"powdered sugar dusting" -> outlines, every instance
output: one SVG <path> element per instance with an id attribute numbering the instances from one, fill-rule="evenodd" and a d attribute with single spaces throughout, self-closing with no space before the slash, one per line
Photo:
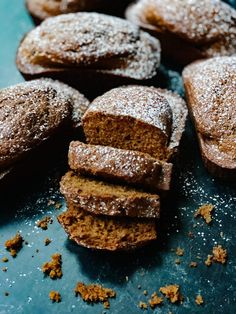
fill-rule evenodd
<path id="1" fill-rule="evenodd" d="M 62 15 L 48 19 L 39 26 L 30 32 L 23 40 L 18 50 L 17 59 L 18 66 L 22 72 L 31 74 L 40 73 L 46 70 L 60 68 L 63 66 L 67 68 L 72 66 L 78 68 L 91 67 L 95 70 L 107 70 L 108 73 L 140 79 L 147 79 L 155 75 L 160 62 L 160 46 L 158 40 L 145 34 L 135 25 L 125 20 L 118 18 L 96 13 L 75 13 L 71 14 Z"/>
<path id="2" fill-rule="evenodd" d="M 89 109 L 96 112 L 99 111 L 103 112 L 107 114 L 133 117 L 139 120 L 152 125 L 160 129 L 165 134 L 169 137 L 170 135 L 169 133 L 170 129 L 169 127 L 172 123 L 172 114 L 171 109 L 166 99 L 158 93 L 158 92 L 155 88 L 143 86 L 128 86 L 124 87 L 116 88 L 95 99 L 92 103 Z"/>
<path id="3" fill-rule="evenodd" d="M 230 55 L 236 52 L 236 27 L 235 23 L 236 15 L 236 11 L 230 6 L 219 0 L 150 0 L 142 0 L 129 8 L 127 12 L 128 19 L 138 24 L 161 33 L 168 32 L 173 33 L 177 36 L 195 45 L 206 57 L 221 55 Z"/>
<path id="4" fill-rule="evenodd" d="M 184 70 L 183 75 L 186 87 L 187 94 L 189 95 L 189 102 L 196 124 L 197 129 L 205 138 L 206 145 L 210 145 L 215 152 L 213 154 L 215 158 L 222 159 L 228 158 L 232 160 L 236 160 L 236 119 L 235 110 L 236 88 L 236 57 L 219 57 L 204 61 L 195 63 L 189 66 Z"/>

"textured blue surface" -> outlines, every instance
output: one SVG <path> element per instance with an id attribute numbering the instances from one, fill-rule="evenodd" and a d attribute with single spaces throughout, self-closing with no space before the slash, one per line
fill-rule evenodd
<path id="1" fill-rule="evenodd" d="M 173 191 L 163 209 L 161 222 L 159 226 L 159 240 L 151 246 L 130 254 L 111 254 L 91 251 L 77 246 L 70 242 L 56 220 L 58 213 L 65 209 L 64 205 L 59 211 L 47 205 L 49 199 L 59 200 L 64 204 L 58 191 L 58 181 L 65 168 L 59 161 L 53 170 L 38 177 L 27 186 L 14 189 L 3 195 L 0 190 L 0 259 L 10 254 L 4 250 L 4 242 L 19 230 L 28 242 L 19 253 L 16 259 L 9 257 L 9 262 L 5 264 L 0 261 L 1 267 L 8 267 L 7 273 L 0 271 L 0 313 L 22 313 L 26 314 L 49 313 L 78 313 L 87 314 L 104 312 L 101 304 L 92 306 L 85 303 L 79 298 L 75 298 L 73 290 L 78 280 L 86 283 L 97 282 L 116 290 L 117 298 L 111 301 L 111 309 L 106 313 L 123 314 L 131 314 L 142 313 L 137 304 L 148 299 L 142 292 L 145 288 L 150 294 L 166 284 L 179 284 L 185 299 L 182 305 L 171 305 L 166 300 L 163 306 L 153 311 L 149 310 L 144 313 L 194 313 L 236 313 L 236 210 L 235 186 L 217 181 L 210 177 L 202 166 L 194 133 L 190 121 L 183 141 L 181 158 L 178 163 L 173 186 Z M 0 0 L 0 87 L 4 87 L 24 80 L 15 68 L 14 60 L 16 48 L 24 33 L 34 26 L 24 7 L 22 0 Z M 49 260 L 51 255 L 56 252 L 61 252 L 63 261 L 63 277 L 59 280 L 53 280 L 44 277 L 40 269 L 43 263 Z M 229 259 L 226 266 L 215 264 L 208 268 L 203 263 L 215 244 L 220 244 L 229 251 Z M 216 206 L 212 225 L 208 226 L 201 220 L 194 219 L 193 214 L 199 205 L 210 202 Z M 183 93 L 179 73 L 167 70 L 169 77 L 169 87 Z M 52 216 L 54 221 L 45 232 L 37 228 L 34 223 L 46 215 Z M 62 303 L 52 304 L 48 298 L 49 290 L 58 290 L 62 296 Z M 172 250 L 179 246 L 186 250 L 179 266 L 175 264 L 176 255 Z M 202 294 L 206 304 L 202 307 L 198 307 L 193 300 L 198 293 Z M 198 266 L 195 270 L 188 266 L 191 261 L 198 261 Z M 43 240 L 48 236 L 53 242 L 46 247 Z M 191 240 L 187 235 L 190 230 L 195 237 Z M 9 292 L 9 296 L 4 296 L 5 291 Z M 140 291 L 137 285 L 141 285 Z"/>

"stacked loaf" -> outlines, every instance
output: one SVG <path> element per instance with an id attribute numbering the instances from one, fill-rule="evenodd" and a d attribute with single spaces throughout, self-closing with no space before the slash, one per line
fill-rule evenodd
<path id="1" fill-rule="evenodd" d="M 184 101 L 177 95 L 171 92 L 151 87 L 137 86 L 127 86 L 114 89 L 95 99 L 83 117 L 82 122 L 87 144 L 80 142 L 71 142 L 68 155 L 70 170 L 61 180 L 60 189 L 66 200 L 69 209 L 59 216 L 58 220 L 72 239 L 82 246 L 112 251 L 139 247 L 157 238 L 155 221 L 160 216 L 160 192 L 168 191 L 170 186 L 172 167 L 171 162 L 177 150 L 184 127 L 187 113 Z"/>

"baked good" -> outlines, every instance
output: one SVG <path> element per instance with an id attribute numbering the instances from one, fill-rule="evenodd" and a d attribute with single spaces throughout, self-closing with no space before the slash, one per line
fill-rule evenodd
<path id="1" fill-rule="evenodd" d="M 230 57 L 218 57 L 207 60 L 194 63 L 186 67 L 183 72 L 183 77 L 188 103 L 189 109 L 192 115 L 196 130 L 204 163 L 208 169 L 213 175 L 221 177 L 235 178 L 236 172 L 236 114 L 235 110 L 236 88 L 236 56 Z"/>
<path id="2" fill-rule="evenodd" d="M 73 115 L 73 124 L 79 126 L 83 107 L 88 105 L 88 101 L 80 93 L 65 85 L 51 80 L 43 79 L 20 84 L 0 90 L 0 172 L 7 174 L 12 165 L 17 161 L 21 159 L 32 150 L 60 132 L 62 129 L 71 127 L 72 122 L 72 113 Z M 73 113 L 73 107 L 79 111 Z"/>
<path id="3" fill-rule="evenodd" d="M 26 0 L 26 7 L 37 23 L 49 17 L 55 16 L 60 14 L 77 12 L 84 11 L 95 11 L 112 12 L 116 15 L 120 13 L 130 1 L 124 0 L 126 1 L 114 0 L 112 2 L 112 6 L 110 0 Z"/>
<path id="4" fill-rule="evenodd" d="M 42 24 L 31 31 L 23 38 L 18 49 L 16 60 L 17 67 L 27 80 L 36 77 L 45 76 L 59 79 L 68 83 L 72 86 L 79 87 L 80 91 L 86 88 L 91 91 L 99 84 L 107 84 L 106 86 L 119 83 L 126 80 L 137 81 L 147 80 L 152 78 L 156 75 L 160 60 L 160 48 L 159 41 L 145 32 L 141 31 L 138 27 L 127 21 L 116 17 L 95 13 L 82 13 L 74 13 L 62 15 L 47 19 Z"/>
<path id="5" fill-rule="evenodd" d="M 95 99 L 91 104 L 82 119 L 83 128 L 88 144 L 110 146 L 122 149 L 135 150 L 147 153 L 153 157 L 160 160 L 167 161 L 171 160 L 176 152 L 184 129 L 187 113 L 187 109 L 185 103 L 181 97 L 171 92 L 153 87 L 139 86 L 127 86 L 114 89 Z"/>
<path id="6" fill-rule="evenodd" d="M 62 178 L 60 184 L 60 190 L 68 202 L 69 202 L 82 209 L 97 215 L 122 216 L 138 217 L 155 218 L 159 218 L 160 212 L 160 201 L 158 195 L 144 192 L 140 190 L 137 190 L 131 187 L 121 185 L 117 185 L 76 174 L 69 170 Z"/>
<path id="7" fill-rule="evenodd" d="M 95 216 L 79 208 L 74 208 L 72 205 L 68 205 L 69 210 L 57 217 L 59 222 L 68 234 L 70 239 L 75 241 L 79 245 L 89 248 L 112 251 L 135 249 L 149 243 L 157 238 L 155 220 L 151 219 L 141 219 L 143 220 L 132 218 L 115 218 L 103 216 Z"/>
<path id="8" fill-rule="evenodd" d="M 144 188 L 157 191 L 162 190 L 166 191 L 170 189 L 170 185 L 172 168 L 172 164 L 160 161 L 150 156 L 150 155 L 135 151 L 120 149 L 107 146 L 85 144 L 79 141 L 74 141 L 70 143 L 68 158 L 69 165 L 72 170 L 83 175 L 91 175 L 100 178 L 133 185 L 137 185 Z"/>
<path id="9" fill-rule="evenodd" d="M 133 4 L 127 9 L 126 14 L 127 19 L 135 23 L 155 36 L 161 41 L 162 51 L 164 57 L 170 58 L 183 64 L 187 64 L 197 59 L 213 57 L 218 56 L 231 55 L 236 53 L 236 12 L 232 7 L 220 0 L 140 0 Z"/>

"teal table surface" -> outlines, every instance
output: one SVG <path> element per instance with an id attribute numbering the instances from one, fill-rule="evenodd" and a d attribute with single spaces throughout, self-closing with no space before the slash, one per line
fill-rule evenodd
<path id="1" fill-rule="evenodd" d="M 163 305 L 154 310 L 148 309 L 143 313 L 165 313 L 181 314 L 188 313 L 236 314 L 236 187 L 234 183 L 221 182 L 211 177 L 203 167 L 192 123 L 188 121 L 181 147 L 181 157 L 177 160 L 172 191 L 163 205 L 161 219 L 158 225 L 158 241 L 147 247 L 131 253 L 113 254 L 93 251 L 77 246 L 69 240 L 57 221 L 56 216 L 66 208 L 58 189 L 60 177 L 66 169 L 65 160 L 58 158 L 53 168 L 32 179 L 28 184 L 11 187 L 4 192 L 0 191 L 0 314 L 9 313 L 37 314 L 42 313 L 75 313 L 88 314 L 95 313 L 134 314 L 143 312 L 138 306 L 140 301 L 147 302 L 153 292 L 168 284 L 178 284 L 184 297 L 183 304 L 175 305 L 165 300 Z M 15 84 L 24 80 L 15 67 L 15 53 L 22 36 L 33 27 L 33 22 L 25 9 L 23 0 L 0 0 L 0 88 Z M 89 283 L 98 283 L 115 290 L 117 294 L 116 298 L 111 300 L 110 310 L 104 310 L 102 304 L 91 305 L 83 302 L 79 297 L 76 298 L 73 291 L 78 281 Z M 50 256 L 57 252 L 62 254 L 62 262 L 63 277 L 57 281 L 43 276 L 41 269 L 43 263 L 50 260 Z M 4 248 L 5 241 L 14 235 L 18 230 L 29 244 L 25 244 L 14 260 Z M 215 245 L 221 245 L 228 250 L 228 260 L 226 265 L 214 263 L 210 268 L 203 264 Z M 208 225 L 200 218 L 195 220 L 194 215 L 197 208 L 204 203 L 212 203 L 215 207 L 212 224 Z M 183 95 L 181 78 L 177 71 L 165 66 L 163 70 L 168 76 L 167 87 Z M 35 222 L 46 216 L 51 216 L 54 222 L 44 231 L 38 228 Z M 58 290 L 63 298 L 61 303 L 51 303 L 48 295 L 51 290 Z M 204 306 L 195 305 L 195 298 L 200 293 L 204 299 Z M 48 204 L 49 199 L 63 204 L 59 210 Z M 174 253 L 177 247 L 184 248 L 184 256 L 179 257 Z M 191 261 L 196 261 L 199 265 L 195 268 L 188 267 Z M 43 245 L 46 237 L 53 241 L 47 246 Z M 4 264 L 1 260 L 6 255 L 10 261 Z M 178 257 L 181 264 L 174 263 Z M 143 293 L 144 289 L 148 291 L 147 297 Z M 2 267 L 7 267 L 7 272 L 2 271 Z M 192 231 L 193 237 L 187 235 Z M 9 295 L 5 296 L 6 291 Z"/>

